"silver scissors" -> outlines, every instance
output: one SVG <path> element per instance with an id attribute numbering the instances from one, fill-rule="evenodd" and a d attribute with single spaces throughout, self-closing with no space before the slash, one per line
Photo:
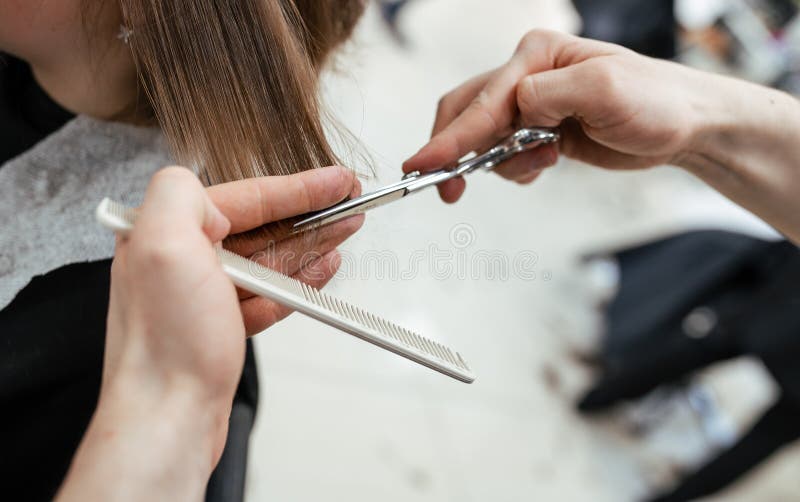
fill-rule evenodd
<path id="1" fill-rule="evenodd" d="M 522 128 L 486 152 L 460 163 L 455 168 L 441 169 L 423 174 L 418 171 L 407 173 L 400 181 L 363 195 L 337 204 L 327 209 L 309 215 L 293 225 L 291 233 L 298 233 L 316 227 L 329 224 L 389 203 L 426 188 L 480 169 L 486 171 L 494 168 L 503 162 L 522 152 L 534 149 L 543 145 L 557 142 L 560 137 L 558 130 L 541 128 Z"/>

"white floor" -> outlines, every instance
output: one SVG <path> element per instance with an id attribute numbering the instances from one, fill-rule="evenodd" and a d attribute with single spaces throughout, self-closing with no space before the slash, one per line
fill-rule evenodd
<path id="1" fill-rule="evenodd" d="M 256 339 L 262 384 L 262 401 L 252 447 L 247 493 L 250 501 L 511 501 L 528 500 L 609 501 L 632 500 L 671 477 L 669 454 L 626 436 L 613 419 L 586 421 L 572 412 L 572 403 L 590 378 L 570 354 L 594 343 L 599 321 L 593 309 L 599 291 L 575 260 L 583 252 L 687 228 L 710 225 L 767 233 L 758 222 L 679 171 L 665 168 L 643 173 L 610 173 L 565 161 L 531 187 L 519 187 L 480 173 L 469 179 L 468 193 L 458 205 L 445 206 L 432 191 L 372 212 L 362 231 L 345 246 L 345 266 L 328 291 L 456 348 L 469 360 L 479 378 L 472 386 L 458 383 L 296 314 Z M 399 179 L 401 161 L 426 141 L 438 97 L 465 78 L 504 62 L 527 29 L 541 27 L 574 31 L 578 23 L 565 0 L 416 0 L 402 20 L 412 45 L 400 49 L 383 31 L 375 11 L 370 11 L 327 87 L 330 105 L 372 156 L 375 174 L 368 187 Z M 731 415 L 740 427 L 769 400 L 769 384 L 756 364 L 744 362 L 719 369 L 707 377 L 719 390 L 723 406 L 732 394 Z M 800 487 L 792 472 L 800 464 L 796 450 L 785 455 L 737 491 L 740 501 L 757 492 L 761 500 L 785 500 Z M 495 260 L 487 273 L 485 258 Z"/>

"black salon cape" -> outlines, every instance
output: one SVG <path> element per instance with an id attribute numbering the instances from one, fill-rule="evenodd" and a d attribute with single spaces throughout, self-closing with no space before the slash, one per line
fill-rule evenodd
<path id="1" fill-rule="evenodd" d="M 111 259 L 67 265 L 33 279 L 0 314 L 0 500 L 46 501 L 52 499 L 63 479 L 96 406 L 101 376 Z M 27 64 L 14 58 L 0 54 L 0 165 L 27 150 L 70 120 L 74 116 L 51 100 L 36 83 Z M 223 458 L 209 486 L 207 500 L 241 500 L 248 438 L 257 403 L 258 381 L 252 347 L 248 342 L 245 368 L 233 407 L 231 431 Z"/>
<path id="2" fill-rule="evenodd" d="M 619 292 L 606 309 L 606 330 L 600 353 L 603 369 L 593 387 L 577 404 L 584 413 L 601 412 L 620 402 L 640 398 L 659 386 L 681 386 L 694 372 L 724 360 L 745 356 L 759 358 L 779 388 L 777 400 L 733 446 L 721 452 L 694 473 L 689 473 L 672 489 L 648 500 L 652 502 L 680 502 L 698 499 L 718 492 L 786 445 L 800 439 L 800 248 L 787 241 L 766 241 L 725 231 L 694 231 L 613 253 L 620 268 Z M 692 330 L 687 317 L 701 312 L 708 322 L 703 333 Z"/>

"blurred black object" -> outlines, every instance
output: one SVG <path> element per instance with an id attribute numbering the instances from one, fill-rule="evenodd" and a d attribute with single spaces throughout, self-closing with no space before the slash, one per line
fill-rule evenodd
<path id="1" fill-rule="evenodd" d="M 640 0 L 573 0 L 573 4 L 583 20 L 583 29 L 580 36 L 615 43 L 652 57 L 671 59 L 676 56 L 676 23 L 674 11 L 674 0 L 649 0 L 645 2 Z"/>
<path id="2" fill-rule="evenodd" d="M 250 434 L 254 425 L 256 409 L 241 400 L 234 400 L 229 418 L 229 425 L 228 434 L 222 455 L 208 482 L 205 498 L 205 502 L 242 502 L 246 499 L 245 492 Z M 247 358 L 252 357 L 249 351 Z"/>
<path id="3" fill-rule="evenodd" d="M 401 12 L 410 2 L 412 0 L 379 0 L 379 2 L 381 16 L 388 28 L 390 33 L 397 42 L 403 45 L 407 44 L 407 40 L 399 27 L 398 19 Z"/>
<path id="4" fill-rule="evenodd" d="M 579 410 L 585 413 L 601 411 L 623 400 L 635 399 L 662 385 L 679 385 L 691 373 L 719 361 L 746 355 L 756 356 L 762 361 L 781 389 L 778 401 L 737 444 L 682 481 L 672 492 L 655 499 L 661 502 L 690 500 L 711 494 L 725 487 L 787 443 L 800 438 L 800 254 L 797 246 L 785 241 L 769 242 L 727 232 L 707 231 L 689 233 L 617 253 L 621 276 L 618 294 L 608 308 L 608 327 L 601 357 L 604 368 L 603 376 L 578 404 Z"/>
<path id="5" fill-rule="evenodd" d="M 748 3 L 758 11 L 768 29 L 774 32 L 784 29 L 795 17 L 798 13 L 798 6 L 794 0 L 749 0 Z"/>

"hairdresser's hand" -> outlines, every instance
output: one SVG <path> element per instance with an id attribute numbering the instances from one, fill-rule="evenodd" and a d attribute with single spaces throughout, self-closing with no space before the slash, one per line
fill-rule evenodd
<path id="1" fill-rule="evenodd" d="M 61 491 L 59 500 L 201 500 L 207 479 L 223 450 L 232 399 L 242 370 L 245 346 L 245 330 L 235 287 L 223 271 L 212 245 L 227 236 L 231 222 L 216 208 L 195 175 L 186 169 L 174 167 L 158 171 L 149 185 L 135 227 L 128 237 L 118 239 L 112 268 L 103 380 L 98 407 Z"/>
<path id="2" fill-rule="evenodd" d="M 632 169 L 668 164 L 683 167 L 738 204 L 758 215 L 796 243 L 800 243 L 800 140 L 800 102 L 792 95 L 754 84 L 644 57 L 621 47 L 554 32 L 534 31 L 525 36 L 511 60 L 495 71 L 469 81 L 446 96 L 440 104 L 431 141 L 403 165 L 404 171 L 425 171 L 449 165 L 470 151 L 486 149 L 519 125 L 561 127 L 562 139 L 559 145 L 562 154 L 603 168 Z M 497 168 L 498 173 L 523 184 L 533 181 L 544 168 L 557 162 L 557 146 L 547 146 L 521 155 Z M 464 179 L 455 179 L 438 187 L 443 200 L 456 202 L 465 189 Z"/>
<path id="3" fill-rule="evenodd" d="M 437 113 L 431 141 L 403 165 L 403 171 L 430 170 L 451 164 L 469 152 L 487 149 L 520 125 L 562 127 L 561 154 L 603 167 L 622 169 L 641 168 L 667 163 L 687 148 L 700 99 L 693 95 L 698 75 L 680 66 L 650 59 L 618 46 L 547 31 L 532 31 L 524 37 L 510 61 L 496 70 L 470 80 L 442 98 Z M 544 168 L 554 164 L 558 157 L 558 146 L 552 145 L 522 154 L 496 169 L 503 177 L 522 183 L 532 182 Z M 440 194 L 445 201 L 454 202 L 461 196 L 466 185 L 462 178 L 440 185 Z"/>
<path id="4" fill-rule="evenodd" d="M 207 190 L 215 204 L 230 221 L 232 234 L 244 232 L 275 221 L 327 208 L 349 196 L 353 197 L 360 194 L 360 184 L 352 171 L 342 167 L 336 166 L 312 170 L 289 176 L 276 176 L 250 179 L 213 186 Z M 342 260 L 336 248 L 360 228 L 365 216 L 359 215 L 321 228 L 313 235 L 308 234 L 292 237 L 276 242 L 265 236 L 232 241 L 230 249 L 244 256 L 251 257 L 263 265 L 294 277 L 320 289 L 334 276 Z M 288 308 L 241 290 L 239 296 L 248 336 L 256 334 L 287 316 L 291 312 Z"/>
<path id="5" fill-rule="evenodd" d="M 270 302 L 253 298 L 242 300 L 220 265 L 212 245 L 234 232 L 241 232 L 272 221 L 326 207 L 359 190 L 353 174 L 342 168 L 334 167 L 283 177 L 262 178 L 224 184 L 205 191 L 195 176 L 184 168 L 166 168 L 155 175 L 149 186 L 135 228 L 128 238 L 119 239 L 113 264 L 102 390 L 98 407 L 57 500 L 199 500 L 224 445 L 231 403 L 243 367 L 247 319 L 262 330 L 288 313 Z M 359 217 L 323 232 L 307 246 L 295 241 L 283 244 L 283 251 L 299 253 L 314 249 L 323 257 L 311 264 L 288 260 L 279 268 L 312 278 L 317 287 L 330 280 L 339 261 L 334 248 L 362 223 Z M 264 243 L 249 242 L 256 249 Z"/>

